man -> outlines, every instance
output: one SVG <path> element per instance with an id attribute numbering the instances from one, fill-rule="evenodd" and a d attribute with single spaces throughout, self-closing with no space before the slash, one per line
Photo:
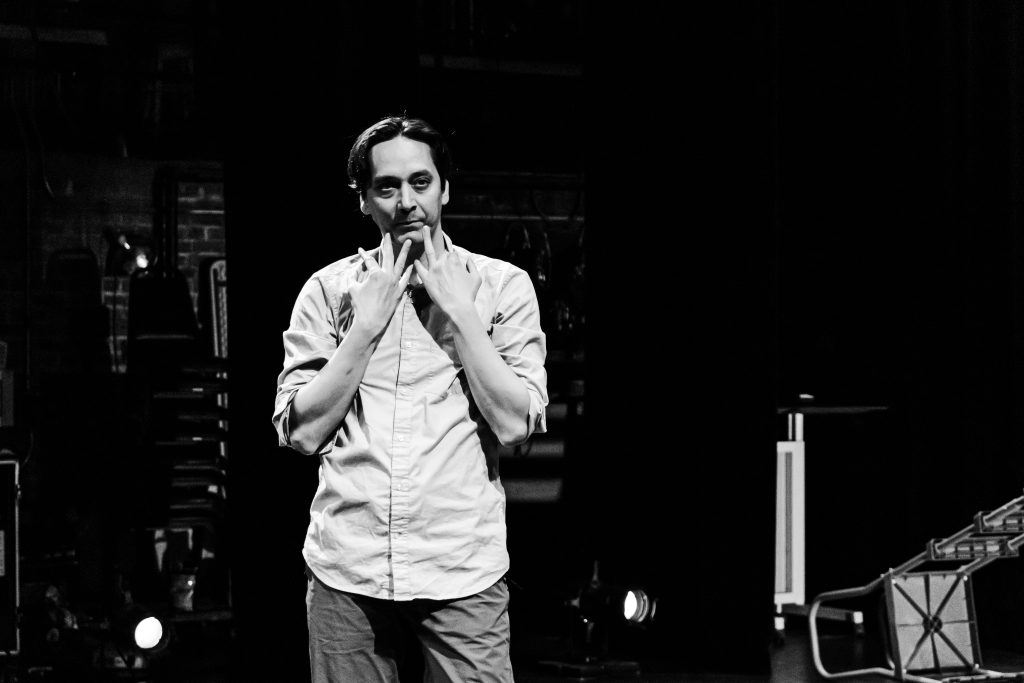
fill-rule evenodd
<path id="1" fill-rule="evenodd" d="M 456 247 L 441 228 L 442 207 L 449 201 L 450 156 L 442 136 L 423 120 L 391 116 L 363 131 L 349 152 L 349 183 L 358 193 L 360 210 L 380 227 L 380 247 L 335 262 L 314 274 L 303 286 L 284 337 L 285 360 L 273 417 L 282 444 L 320 458 L 319 480 L 303 550 L 308 569 L 307 611 L 313 681 L 396 681 L 402 658 L 400 633 L 412 629 L 421 643 L 428 681 L 513 681 L 509 645 L 505 496 L 498 477 L 496 444 L 514 445 L 545 429 L 546 384 L 545 345 L 536 296 L 528 274 L 513 265 Z"/>

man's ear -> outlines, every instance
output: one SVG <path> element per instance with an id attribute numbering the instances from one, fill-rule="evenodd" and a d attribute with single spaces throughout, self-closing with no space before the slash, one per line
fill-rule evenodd
<path id="1" fill-rule="evenodd" d="M 447 205 L 449 198 L 449 188 L 450 186 L 448 181 L 446 179 L 444 189 L 441 196 L 441 202 L 442 206 Z"/>
<path id="2" fill-rule="evenodd" d="M 358 193 L 359 199 L 359 204 L 361 213 L 365 215 L 369 215 L 369 209 L 367 205 L 366 200 L 365 192 L 361 191 Z"/>

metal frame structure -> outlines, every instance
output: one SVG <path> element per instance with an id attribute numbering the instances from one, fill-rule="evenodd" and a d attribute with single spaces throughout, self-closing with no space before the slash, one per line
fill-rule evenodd
<path id="1" fill-rule="evenodd" d="M 976 513 L 972 524 L 946 538 L 930 540 L 923 552 L 864 586 L 821 593 L 813 600 L 808 616 L 813 662 L 819 674 L 828 680 L 873 674 L 916 683 L 947 683 L 989 680 L 1024 680 L 1024 673 L 999 672 L 983 668 L 971 578 L 974 572 L 998 559 L 1017 557 L 1024 542 L 1024 499 L 1023 495 L 993 511 Z M 836 672 L 827 672 L 821 660 L 816 618 L 824 603 L 865 596 L 879 589 L 883 589 L 888 625 L 888 667 L 879 666 Z M 960 563 L 955 569 L 922 569 L 923 565 L 945 567 L 954 562 Z"/>
<path id="2" fill-rule="evenodd" d="M 213 355 L 218 358 L 228 358 L 227 294 L 226 258 L 219 258 L 211 263 L 208 275 L 209 281 L 210 303 L 212 314 L 212 333 Z"/>
<path id="3" fill-rule="evenodd" d="M 805 599 L 806 570 L 805 565 L 806 552 L 805 477 L 805 465 L 804 414 L 817 414 L 866 412 L 881 409 L 872 407 L 855 408 L 803 406 L 805 407 L 780 409 L 787 417 L 787 440 L 777 442 L 775 563 L 774 628 L 779 639 L 785 635 L 786 616 L 807 616 L 810 611 Z M 851 624 L 855 633 L 863 633 L 863 615 L 861 611 L 823 607 L 818 611 L 821 618 Z"/>
<path id="4" fill-rule="evenodd" d="M 804 472 L 805 461 L 804 444 L 802 440 L 777 441 L 777 451 L 775 589 L 776 618 L 782 619 L 783 605 L 803 605 L 805 601 L 805 509 Z M 785 624 L 779 623 L 776 628 L 781 631 Z"/>

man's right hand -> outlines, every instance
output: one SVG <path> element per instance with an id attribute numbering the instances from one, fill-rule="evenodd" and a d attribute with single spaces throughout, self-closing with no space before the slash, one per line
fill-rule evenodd
<path id="1" fill-rule="evenodd" d="M 397 257 L 394 256 L 392 242 L 389 236 L 385 236 L 382 246 L 382 263 L 379 264 L 361 248 L 358 251 L 367 272 L 364 278 L 349 289 L 354 316 L 354 324 L 362 327 L 375 339 L 379 339 L 384 333 L 407 286 L 413 266 L 405 266 L 411 242 L 405 240 Z"/>

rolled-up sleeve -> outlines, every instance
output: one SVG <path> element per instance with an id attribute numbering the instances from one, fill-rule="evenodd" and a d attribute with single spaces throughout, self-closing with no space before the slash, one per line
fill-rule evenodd
<path id="1" fill-rule="evenodd" d="M 314 276 L 304 284 L 292 312 L 289 328 L 283 333 L 284 357 L 283 371 L 279 374 L 273 421 L 281 446 L 292 446 L 290 418 L 291 406 L 296 392 L 319 372 L 333 355 L 341 340 L 334 314 L 321 281 Z"/>
<path id="2" fill-rule="evenodd" d="M 541 433 L 546 432 L 546 407 L 548 403 L 547 382 L 547 373 L 544 365 L 546 357 L 546 337 L 540 326 L 540 310 L 534 287 L 527 273 L 511 265 L 500 290 L 490 332 L 493 345 L 505 362 L 524 383 L 530 398 L 527 438 L 535 432 Z"/>

